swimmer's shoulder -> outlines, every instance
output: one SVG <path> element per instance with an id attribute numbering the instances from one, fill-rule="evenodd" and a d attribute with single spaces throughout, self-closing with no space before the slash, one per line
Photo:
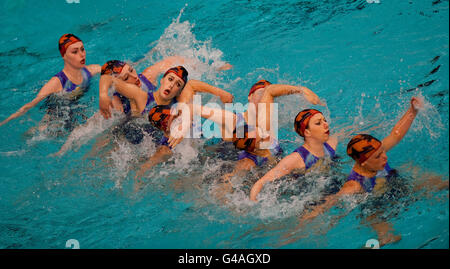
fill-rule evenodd
<path id="1" fill-rule="evenodd" d="M 62 90 L 62 86 L 61 82 L 59 78 L 55 76 L 53 76 L 41 89 L 38 94 L 38 96 L 45 96 L 49 95 L 53 93 L 59 92 Z"/>
<path id="2" fill-rule="evenodd" d="M 363 190 L 361 186 L 358 181 L 352 180 L 348 180 L 350 181 L 345 182 L 340 191 L 338 192 L 341 194 L 354 194 L 363 192 Z"/>
<path id="3" fill-rule="evenodd" d="M 303 159 L 298 152 L 295 151 L 283 158 L 280 162 L 281 165 L 288 166 L 292 169 L 299 170 L 305 169 L 305 164 Z"/>

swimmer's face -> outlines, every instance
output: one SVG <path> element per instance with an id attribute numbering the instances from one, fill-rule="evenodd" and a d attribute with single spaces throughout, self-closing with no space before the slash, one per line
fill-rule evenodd
<path id="1" fill-rule="evenodd" d="M 366 161 L 361 164 L 363 167 L 371 171 L 379 171 L 383 170 L 386 164 L 388 159 L 383 144 L 379 149 L 372 154 Z"/>
<path id="2" fill-rule="evenodd" d="M 169 101 L 179 95 L 185 84 L 183 80 L 176 75 L 172 73 L 167 73 L 166 76 L 161 79 L 161 85 L 158 91 L 160 97 L 164 100 Z"/>
<path id="3" fill-rule="evenodd" d="M 304 132 L 305 138 L 313 138 L 320 141 L 324 143 L 325 142 L 329 139 L 329 127 L 328 123 L 325 118 L 321 113 L 316 113 L 318 114 L 313 115 L 310 120 L 309 119 L 308 125 Z"/>
<path id="4" fill-rule="evenodd" d="M 249 103 L 258 104 L 260 101 L 264 93 L 265 88 L 260 88 L 251 94 L 248 98 Z"/>
<path id="5" fill-rule="evenodd" d="M 67 63 L 75 68 L 81 69 L 85 66 L 86 56 L 86 52 L 84 48 L 83 42 L 77 42 L 73 44 L 72 44 L 67 48 L 66 52 L 63 57 L 66 63 Z"/>
<path id="6" fill-rule="evenodd" d="M 140 81 L 137 73 L 135 69 L 131 66 L 127 64 L 125 64 L 121 72 L 117 77 L 118 78 L 128 83 L 134 84 L 135 85 L 140 86 Z"/>

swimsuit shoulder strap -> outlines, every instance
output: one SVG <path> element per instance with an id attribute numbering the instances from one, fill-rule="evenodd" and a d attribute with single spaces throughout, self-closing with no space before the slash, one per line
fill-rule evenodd
<path id="1" fill-rule="evenodd" d="M 148 95 L 146 105 L 144 109 L 141 114 L 143 115 L 148 113 L 151 109 L 152 107 L 156 105 L 156 102 L 154 96 L 154 92 L 150 91 L 147 92 Z M 171 104 L 173 104 L 172 102 Z"/>
<path id="2" fill-rule="evenodd" d="M 92 77 L 92 75 L 86 67 L 83 67 L 82 70 L 82 72 L 86 75 L 86 79 L 89 81 Z M 85 76 L 82 77 L 85 78 Z"/>
<path id="3" fill-rule="evenodd" d="M 65 88 L 66 83 L 68 80 L 68 78 L 62 70 L 61 71 L 57 73 L 57 74 L 53 76 L 56 77 L 59 79 L 63 89 Z"/>
<path id="4" fill-rule="evenodd" d="M 325 142 L 324 144 L 325 154 L 329 155 L 331 157 L 335 157 L 336 154 L 334 149 L 327 143 Z"/>
<path id="5" fill-rule="evenodd" d="M 359 183 L 362 188 L 367 192 L 371 192 L 373 189 L 376 183 L 376 180 L 377 176 L 370 178 L 363 176 L 356 172 L 352 169 L 352 170 L 346 181 L 349 181 L 353 180 Z"/>
<path id="6" fill-rule="evenodd" d="M 310 156 L 310 153 L 303 145 L 294 150 L 294 152 L 296 152 L 300 155 L 303 160 L 305 164 L 305 168 L 306 166 L 307 161 L 309 154 Z"/>
<path id="7" fill-rule="evenodd" d="M 156 90 L 156 86 L 151 83 L 143 74 L 139 74 L 138 76 L 141 81 L 142 81 L 143 85 L 145 85 L 147 92 L 154 92 Z"/>

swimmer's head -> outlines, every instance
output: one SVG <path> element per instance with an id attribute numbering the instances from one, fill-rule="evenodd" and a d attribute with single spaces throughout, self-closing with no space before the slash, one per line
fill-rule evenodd
<path id="1" fill-rule="evenodd" d="M 65 62 L 65 64 L 71 65 L 73 67 L 79 69 L 85 66 L 86 58 L 86 54 L 83 43 L 79 38 L 72 34 L 64 34 L 59 40 L 59 51 Z"/>
<path id="2" fill-rule="evenodd" d="M 101 69 L 101 75 L 110 75 L 118 78 L 128 83 L 134 84 L 138 86 L 140 86 L 140 80 L 135 69 L 130 65 L 122 61 L 116 60 L 110 60 L 103 65 Z"/>
<path id="3" fill-rule="evenodd" d="M 187 83 L 188 79 L 188 71 L 182 66 L 177 66 L 172 68 L 171 68 L 166 71 L 163 77 L 166 77 L 167 74 L 172 73 L 179 77 L 179 78 L 183 80 L 184 83 Z"/>
<path id="4" fill-rule="evenodd" d="M 66 54 L 66 52 L 70 45 L 74 44 L 78 42 L 82 42 L 81 39 L 72 34 L 65 34 L 59 38 L 59 50 L 62 57 Z"/>
<path id="5" fill-rule="evenodd" d="M 248 152 L 254 152 L 256 148 L 256 138 L 250 138 L 246 137 L 248 138 L 233 138 L 233 142 L 234 146 L 238 149 L 244 150 Z"/>
<path id="6" fill-rule="evenodd" d="M 157 93 L 162 100 L 169 101 L 178 96 L 181 92 L 188 80 L 188 71 L 182 66 L 177 66 L 166 71 L 163 77 L 160 82 L 160 87 Z"/>
<path id="7" fill-rule="evenodd" d="M 250 103 L 259 103 L 260 99 L 261 100 L 264 90 L 264 88 L 272 84 L 268 81 L 264 80 L 260 80 L 252 86 L 250 90 L 248 95 L 248 99 Z"/>
<path id="8" fill-rule="evenodd" d="M 354 137 L 350 141 L 347 146 L 347 154 L 353 159 L 364 167 L 372 171 L 378 171 L 383 170 L 387 162 L 387 158 L 386 153 L 380 141 L 374 137 L 370 135 L 366 134 L 359 134 Z"/>
<path id="9" fill-rule="evenodd" d="M 148 115 L 148 118 L 151 124 L 155 126 L 157 128 L 165 133 L 169 133 L 170 129 L 170 125 L 174 117 L 172 116 L 171 111 L 171 106 L 169 105 L 157 105 L 151 109 Z"/>
<path id="10" fill-rule="evenodd" d="M 101 75 L 110 75 L 117 76 L 122 72 L 123 68 L 126 64 L 127 63 L 117 60 L 112 60 L 108 61 L 102 66 L 101 71 Z"/>
<path id="11" fill-rule="evenodd" d="M 321 112 L 315 109 L 305 109 L 298 113 L 295 119 L 294 124 L 294 128 L 297 133 L 304 138 L 309 137 L 326 138 L 325 141 L 328 139 L 329 131 L 328 124 L 326 120 Z"/>

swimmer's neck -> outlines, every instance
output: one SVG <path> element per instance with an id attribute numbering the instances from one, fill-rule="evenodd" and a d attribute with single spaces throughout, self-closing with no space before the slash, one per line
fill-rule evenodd
<path id="1" fill-rule="evenodd" d="M 314 139 L 307 139 L 309 140 L 305 140 L 305 142 L 303 145 L 304 149 L 305 148 L 315 156 L 318 157 L 322 157 L 325 155 L 323 143 Z"/>
<path id="2" fill-rule="evenodd" d="M 82 74 L 81 72 L 82 68 L 76 68 L 68 64 L 65 64 L 63 70 L 62 70 L 69 79 L 71 81 L 76 84 L 80 84 L 81 83 L 83 79 Z"/>
<path id="3" fill-rule="evenodd" d="M 357 162 L 356 161 L 353 167 L 353 171 L 354 171 L 359 174 L 363 176 L 368 178 L 372 178 L 372 177 L 376 176 L 377 172 L 378 171 L 367 170 L 369 169 L 367 169 Z"/>

